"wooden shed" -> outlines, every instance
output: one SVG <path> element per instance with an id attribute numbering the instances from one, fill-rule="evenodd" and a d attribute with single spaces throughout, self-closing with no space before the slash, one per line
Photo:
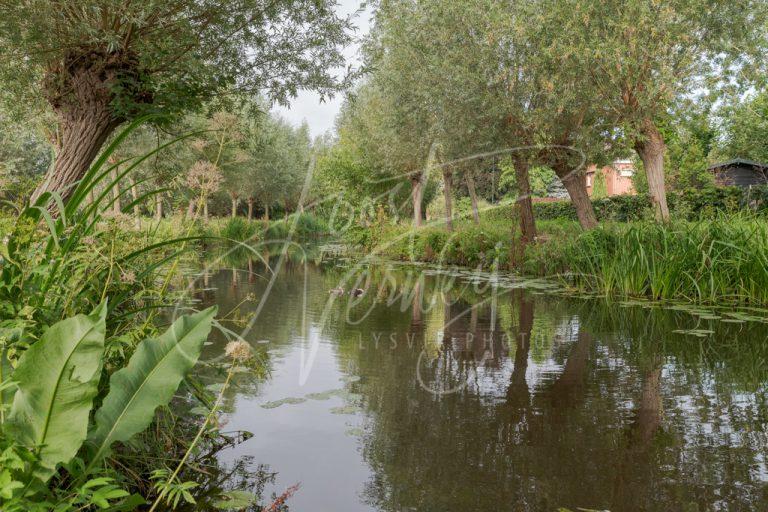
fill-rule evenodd
<path id="1" fill-rule="evenodd" d="M 729 161 L 712 165 L 708 170 L 714 173 L 716 184 L 722 186 L 737 186 L 747 188 L 751 186 L 768 184 L 768 164 L 761 163 L 742 159 L 734 159 Z"/>

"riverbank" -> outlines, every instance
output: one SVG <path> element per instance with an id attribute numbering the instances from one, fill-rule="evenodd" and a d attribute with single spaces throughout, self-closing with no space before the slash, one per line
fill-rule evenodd
<path id="1" fill-rule="evenodd" d="M 413 229 L 403 224 L 365 230 L 358 229 L 349 232 L 348 241 L 365 252 L 401 261 L 414 261 L 466 266 L 473 268 L 511 270 L 525 275 L 555 279 L 573 290 L 620 298 L 641 298 L 655 300 L 682 300 L 699 304 L 715 304 L 726 303 L 760 305 L 768 304 L 768 224 L 759 217 L 739 214 L 720 216 L 711 220 L 692 221 L 680 220 L 661 225 L 653 221 L 605 222 L 592 231 L 583 232 L 574 221 L 565 219 L 538 221 L 538 239 L 521 251 L 516 223 L 501 219 L 484 220 L 477 224 L 464 220 L 456 223 L 453 233 L 440 224 Z"/>

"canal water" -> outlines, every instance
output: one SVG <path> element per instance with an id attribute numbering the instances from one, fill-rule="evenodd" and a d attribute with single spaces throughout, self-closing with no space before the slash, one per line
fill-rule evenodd
<path id="1" fill-rule="evenodd" d="M 639 302 L 607 303 L 604 299 L 567 296 L 548 283 L 455 269 L 380 263 L 357 265 L 348 260 L 316 257 L 273 262 L 271 270 L 253 260 L 206 270 L 196 295 L 202 304 L 218 304 L 223 329 L 205 349 L 204 358 L 214 368 L 229 337 L 242 334 L 262 361 L 263 372 L 240 368 L 225 396 L 222 431 L 245 440 L 219 452 L 223 488 L 255 492 L 263 506 L 298 483 L 282 511 L 555 511 L 559 510 L 662 511 L 768 511 L 768 396 L 768 331 L 764 311 L 643 304 Z M 223 373 L 202 367 L 201 377 L 213 390 L 223 379 Z M 358 297 L 348 293 L 351 287 L 364 290 Z"/>

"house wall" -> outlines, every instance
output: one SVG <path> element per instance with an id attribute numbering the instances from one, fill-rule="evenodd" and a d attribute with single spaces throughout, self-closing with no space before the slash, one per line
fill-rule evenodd
<path id="1" fill-rule="evenodd" d="M 607 196 L 626 195 L 635 195 L 636 193 L 632 181 L 632 176 L 634 173 L 634 165 L 629 161 L 618 161 L 611 165 L 603 167 L 601 170 L 606 179 Z M 585 178 L 588 194 L 593 195 L 594 182 L 597 170 L 597 166 L 593 164 L 588 167 Z"/>

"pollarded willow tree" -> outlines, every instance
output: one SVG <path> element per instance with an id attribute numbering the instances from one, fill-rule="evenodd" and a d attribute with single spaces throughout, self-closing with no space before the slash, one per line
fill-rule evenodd
<path id="1" fill-rule="evenodd" d="M 588 164 L 593 163 L 599 166 L 612 160 L 624 148 L 624 142 L 612 125 L 605 105 L 593 97 L 593 77 L 575 60 L 566 58 L 570 50 L 567 41 L 552 35 L 569 22 L 569 13 L 554 6 L 559 0 L 506 0 L 492 17 L 494 38 L 499 41 L 500 56 L 506 79 L 513 84 L 526 83 L 525 89 L 529 92 L 517 110 L 519 118 L 510 117 L 510 129 L 521 130 L 536 148 L 536 160 L 554 170 L 566 189 L 575 208 L 580 225 L 586 230 L 597 226 L 597 219 L 586 188 L 585 171 Z"/>
<path id="2" fill-rule="evenodd" d="M 399 215 L 404 188 L 409 186 L 414 225 L 418 227 L 422 221 L 422 208 L 427 180 L 428 161 L 432 144 L 428 123 L 415 111 L 408 111 L 408 103 L 398 90 L 402 85 L 394 83 L 395 75 L 383 77 L 377 72 L 348 96 L 338 120 L 339 144 L 355 163 L 352 167 L 367 173 L 358 180 L 351 176 L 339 177 L 355 189 L 374 195 L 368 199 L 377 203 L 388 203 L 392 214 Z M 380 63 L 384 67 L 390 63 Z M 364 216 L 364 208 L 359 212 Z M 362 207 L 358 200 L 357 207 Z"/>
<path id="3" fill-rule="evenodd" d="M 415 35 L 408 24 L 402 23 L 402 19 L 409 14 L 403 9 L 397 17 L 378 17 L 374 35 L 367 48 L 368 65 L 376 70 L 370 78 L 368 84 L 373 91 L 380 106 L 380 111 L 367 111 L 371 128 L 377 130 L 378 146 L 377 151 L 387 162 L 394 179 L 407 179 L 410 183 L 414 227 L 422 225 L 424 196 L 430 165 L 437 143 L 434 132 L 435 117 L 431 107 L 431 98 L 422 86 L 424 69 L 416 59 L 412 47 L 402 43 Z"/>
<path id="4" fill-rule="evenodd" d="M 283 102 L 300 88 L 310 88 L 328 95 L 340 85 L 330 72 L 345 63 L 339 49 L 349 41 L 348 22 L 335 14 L 333 0 L 237 0 L 226 2 L 218 0 L 81 0 L 74 2 L 51 0 L 0 1 L 0 77 L 11 93 L 6 95 L 16 104 L 45 103 L 55 114 L 58 128 L 54 142 L 57 152 L 55 165 L 33 195 L 33 200 L 46 191 L 59 192 L 65 199 L 72 193 L 72 187 L 84 174 L 108 137 L 121 123 L 146 113 L 173 113 L 196 107 L 226 87 L 253 94 L 262 93 Z"/>
<path id="5" fill-rule="evenodd" d="M 660 123 L 673 101 L 707 85 L 706 78 L 714 76 L 718 81 L 724 75 L 728 80 L 738 60 L 751 59 L 762 44 L 766 4 L 763 0 L 607 0 L 596 2 L 589 0 L 545 0 L 539 3 L 542 10 L 548 10 L 558 22 L 549 26 L 548 35 L 561 50 L 562 63 L 572 62 L 592 77 L 593 86 L 588 92 L 592 94 L 594 103 L 607 105 L 612 124 L 620 127 L 643 162 L 658 219 L 667 219 L 669 215 L 665 192 L 664 159 L 666 147 Z"/>
<path id="6" fill-rule="evenodd" d="M 500 99 L 498 56 L 495 46 L 487 44 L 483 38 L 487 35 L 487 15 L 481 2 L 445 2 L 430 0 L 416 2 L 390 0 L 378 4 L 374 45 L 384 64 L 374 66 L 373 84 L 384 84 L 387 97 L 394 98 L 397 108 L 390 111 L 399 124 L 408 123 L 408 129 L 403 132 L 409 143 L 418 145 L 420 157 L 425 158 L 431 149 L 436 148 L 444 185 L 446 224 L 450 231 L 452 227 L 452 189 L 457 178 L 465 178 L 472 199 L 474 215 L 477 220 L 477 213 L 473 174 L 479 154 L 519 145 L 517 140 L 511 140 L 505 128 L 511 106 Z M 520 202 L 524 239 L 534 240 L 535 230 L 529 196 L 523 193 Z M 524 176 L 518 182 L 528 183 Z"/>

